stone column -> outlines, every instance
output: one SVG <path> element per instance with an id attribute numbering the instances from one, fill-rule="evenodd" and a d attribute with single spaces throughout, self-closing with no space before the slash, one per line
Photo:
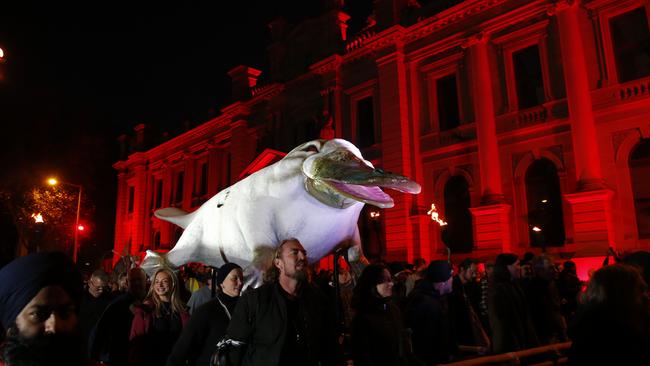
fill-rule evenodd
<path id="1" fill-rule="evenodd" d="M 608 246 L 614 246 L 614 237 L 611 213 L 611 200 L 613 193 L 604 186 L 592 101 L 584 52 L 584 46 L 578 18 L 579 2 L 571 0 L 563 0 L 549 6 L 549 15 L 557 15 L 566 88 L 577 182 L 576 192 L 564 196 L 571 206 L 574 228 L 574 240 L 576 244 L 587 246 L 580 251 L 592 250 L 594 254 L 604 254 Z"/>
<path id="2" fill-rule="evenodd" d="M 469 62 L 468 69 L 470 73 L 471 87 L 477 135 L 480 177 L 482 193 L 480 206 L 470 208 L 474 220 L 474 236 L 475 246 L 478 251 L 511 251 L 510 228 L 510 205 L 505 203 L 502 188 L 499 150 L 496 126 L 491 72 L 489 63 L 488 44 L 489 40 L 486 34 L 480 33 L 469 38 L 462 46 L 469 51 Z"/>
<path id="3" fill-rule="evenodd" d="M 140 249 L 144 243 L 145 220 L 149 220 L 146 208 L 146 195 L 147 191 L 146 186 L 147 181 L 146 170 L 146 166 L 144 161 L 138 163 L 133 168 L 135 174 L 134 195 L 134 210 L 132 220 L 132 227 L 133 233 L 132 237 L 131 254 L 138 254 Z"/>
<path id="4" fill-rule="evenodd" d="M 381 142 L 382 164 L 385 170 L 394 172 L 408 176 L 412 176 L 411 161 L 411 139 L 408 115 L 407 80 L 407 73 L 403 51 L 399 49 L 376 60 L 378 68 L 378 78 L 379 100 L 381 124 Z M 391 195 L 395 202 L 395 207 L 385 210 L 386 254 L 386 260 L 405 260 L 412 261 L 414 254 L 414 237 L 410 217 L 410 208 L 413 196 L 392 191 Z"/>

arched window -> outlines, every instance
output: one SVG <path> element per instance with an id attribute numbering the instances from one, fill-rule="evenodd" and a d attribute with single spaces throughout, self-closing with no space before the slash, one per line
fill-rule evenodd
<path id="1" fill-rule="evenodd" d="M 558 174 L 555 166 L 550 160 L 542 158 L 532 163 L 526 172 L 525 178 L 526 186 L 526 193 L 528 212 L 528 225 L 531 247 L 562 246 L 565 241 L 565 233 L 562 206 L 562 201 Z"/>
<path id="2" fill-rule="evenodd" d="M 453 253 L 470 253 L 473 247 L 473 237 L 472 218 L 469 210 L 471 203 L 468 184 L 463 176 L 457 175 L 450 178 L 445 185 L 444 192 L 444 202 L 445 206 L 444 217 L 448 224 L 441 229 L 442 240 Z"/>
<path id="3" fill-rule="evenodd" d="M 638 145 L 634 149 L 631 153 L 629 161 L 630 173 L 633 195 L 638 235 L 640 239 L 646 239 L 650 238 L 650 139 L 645 139 Z"/>

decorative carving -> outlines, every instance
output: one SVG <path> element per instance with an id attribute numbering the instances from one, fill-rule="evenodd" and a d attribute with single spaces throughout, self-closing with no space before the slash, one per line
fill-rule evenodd
<path id="1" fill-rule="evenodd" d="M 554 3 L 547 6 L 547 14 L 550 16 L 554 16 L 560 11 L 570 8 L 575 2 L 575 0 L 559 0 Z"/>
<path id="2" fill-rule="evenodd" d="M 457 11 L 449 11 L 445 17 L 440 18 L 434 17 L 430 23 L 422 27 L 411 32 L 405 36 L 404 40 L 410 42 L 424 37 L 442 28 L 463 20 L 470 16 L 473 16 L 477 13 L 487 11 L 496 6 L 506 1 L 507 0 L 486 0 L 474 2 L 473 4 L 465 4 L 469 2 L 459 3 Z M 462 9 L 464 5 L 466 8 Z"/>
<path id="3" fill-rule="evenodd" d="M 466 49 L 476 44 L 483 43 L 487 43 L 487 42 L 489 38 L 485 32 L 481 31 L 477 33 L 472 35 L 465 39 L 461 45 L 462 49 Z"/>
<path id="4" fill-rule="evenodd" d="M 617 93 L 617 97 L 621 100 L 623 100 L 641 97 L 647 97 L 650 93 L 650 79 L 646 78 L 636 82 L 630 83 L 620 88 Z"/>

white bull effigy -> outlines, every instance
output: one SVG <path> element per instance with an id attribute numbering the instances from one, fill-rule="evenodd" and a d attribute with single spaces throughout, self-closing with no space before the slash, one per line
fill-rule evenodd
<path id="1" fill-rule="evenodd" d="M 305 247 L 310 262 L 318 261 L 342 243 L 349 243 L 356 252 L 360 253 L 360 239 L 356 221 L 365 203 L 382 208 L 391 208 L 394 204 L 392 198 L 380 189 L 387 188 L 417 195 L 421 189 L 419 184 L 403 176 L 377 169 L 368 161 L 364 160 L 358 148 L 345 139 L 310 141 L 295 148 L 279 161 L 222 190 L 194 212 L 188 213 L 176 208 L 165 208 L 155 212 L 156 217 L 179 225 L 185 230 L 173 249 L 163 256 L 148 250 L 141 266 L 149 273 L 162 264 L 178 266 L 191 262 L 200 262 L 217 268 L 227 262 L 234 262 L 246 269 L 248 285 L 257 285 L 261 282 L 262 263 L 270 263 L 270 255 L 281 241 L 288 238 L 297 238 Z"/>

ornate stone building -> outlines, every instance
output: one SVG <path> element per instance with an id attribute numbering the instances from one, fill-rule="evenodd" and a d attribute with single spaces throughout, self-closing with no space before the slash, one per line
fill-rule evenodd
<path id="1" fill-rule="evenodd" d="M 370 257 L 411 261 L 416 257 L 432 258 L 445 255 L 448 246 L 455 257 L 489 257 L 504 251 L 519 253 L 547 251 L 565 257 L 603 257 L 610 246 L 619 252 L 650 248 L 650 31 L 648 26 L 649 2 L 638 0 L 551 1 L 505 0 L 430 1 L 377 0 L 364 28 L 354 33 L 347 32 L 349 17 L 337 1 L 326 2 L 321 16 L 293 25 L 278 20 L 271 23 L 270 70 L 261 71 L 243 66 L 231 70 L 234 103 L 222 109 L 219 116 L 154 147 L 147 147 L 145 126 L 137 126 L 128 157 L 114 165 L 119 175 L 115 246 L 116 252 L 171 248 L 181 232 L 151 217 L 154 209 L 172 205 L 192 210 L 227 185 L 276 160 L 298 143 L 320 137 L 343 137 L 355 143 L 373 164 L 414 178 L 423 185 L 422 195 L 410 196 L 393 192 L 395 208 L 380 211 L 366 206 L 359 221 L 366 251 Z M 442 230 L 426 213 L 434 202 L 448 224 Z"/>

